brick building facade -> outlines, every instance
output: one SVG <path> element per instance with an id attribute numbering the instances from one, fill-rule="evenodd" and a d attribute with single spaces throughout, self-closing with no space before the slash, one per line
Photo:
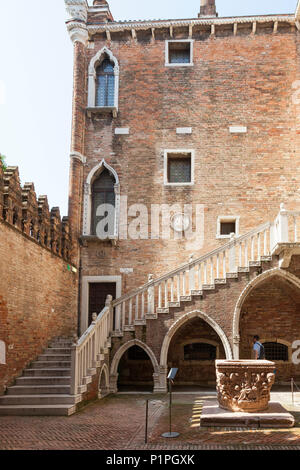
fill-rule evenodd
<path id="1" fill-rule="evenodd" d="M 74 108 L 84 98 L 84 105 L 73 122 L 81 124 L 80 143 L 82 163 L 80 179 L 76 178 L 73 191 L 81 194 L 81 211 L 77 229 L 81 236 L 81 333 L 89 326 L 97 289 L 115 296 L 125 295 L 185 263 L 192 255 L 199 256 L 228 243 L 231 230 L 238 236 L 275 217 L 282 201 L 289 210 L 297 210 L 299 203 L 299 134 L 295 88 L 299 73 L 299 32 L 295 15 L 282 15 L 242 18 L 218 18 L 214 1 L 202 1 L 198 19 L 118 22 L 113 20 L 107 1 L 96 1 L 86 10 L 83 1 L 67 25 L 75 46 L 75 71 L 85 63 L 85 74 L 80 75 L 80 83 L 75 80 Z M 245 300 L 248 316 L 243 315 L 240 324 L 240 353 L 245 358 L 251 356 L 251 338 L 256 332 L 270 343 L 268 353 L 274 355 L 274 343 L 288 343 L 290 360 L 280 363 L 280 379 L 290 379 L 291 344 L 300 334 L 297 318 L 297 298 L 289 295 L 283 279 L 279 278 L 277 289 L 257 288 L 257 297 Z M 171 341 L 167 365 L 180 366 L 179 383 L 214 382 L 213 358 L 227 356 L 213 328 L 206 325 L 202 318 L 183 326 Z M 154 224 L 150 217 L 153 206 L 163 204 L 174 206 L 171 215 L 182 212 L 186 204 L 202 206 L 203 212 L 194 238 L 177 240 L 172 228 L 169 241 L 160 236 L 151 237 Z M 118 231 L 108 240 L 100 240 L 93 231 L 93 185 L 106 172 L 110 173 L 114 187 L 114 200 Z M 150 347 L 159 365 L 162 345 L 169 319 L 161 311 L 158 318 L 122 332 L 122 337 L 113 338 L 111 360 L 116 349 L 130 341 L 138 340 Z M 236 297 L 230 292 L 208 294 L 214 304 L 205 310 L 222 329 L 232 346 L 233 341 L 232 320 L 236 302 L 243 286 L 238 282 Z M 146 229 L 135 239 L 126 234 L 137 215 L 134 207 L 124 222 L 122 215 L 126 209 L 122 198 L 127 197 L 127 208 L 143 203 L 147 209 Z M 130 376 L 140 376 L 142 356 L 135 359 L 126 351 L 121 361 L 119 383 L 130 383 Z M 118 315 L 123 316 L 125 327 L 137 307 L 134 302 Z M 176 172 L 186 169 L 190 174 L 178 176 Z M 189 346 L 192 360 L 184 359 Z M 195 214 L 190 218 L 195 230 Z M 109 282 L 113 287 L 115 294 L 109 291 Z M 148 381 L 141 376 L 141 385 Z M 258 315 L 262 308 L 265 318 Z"/>
<path id="2" fill-rule="evenodd" d="M 152 387 L 157 392 L 166 391 L 166 373 L 170 366 L 179 367 L 178 384 L 205 386 L 215 384 L 214 359 L 250 358 L 252 336 L 259 333 L 265 345 L 268 357 L 277 361 L 277 382 L 288 382 L 292 376 L 299 381 L 300 367 L 292 360 L 294 343 L 300 338 L 299 313 L 300 285 L 298 232 L 300 228 L 299 200 L 300 162 L 299 101 L 299 6 L 295 14 L 221 18 L 217 14 L 215 1 L 201 0 L 200 13 L 191 19 L 115 22 L 106 0 L 95 0 L 90 7 L 85 0 L 65 0 L 68 14 L 67 28 L 74 46 L 74 78 L 69 211 L 70 243 L 69 256 L 73 266 L 80 268 L 75 291 L 69 289 L 61 271 L 63 260 L 57 258 L 52 270 L 59 270 L 61 296 L 73 295 L 64 317 L 66 331 L 78 313 L 79 336 L 88 331 L 78 342 L 73 353 L 74 393 L 82 393 L 83 400 L 124 387 Z M 9 303 L 1 291 L 0 313 L 6 319 Z M 99 235 L 99 227 L 105 229 L 105 237 Z"/>

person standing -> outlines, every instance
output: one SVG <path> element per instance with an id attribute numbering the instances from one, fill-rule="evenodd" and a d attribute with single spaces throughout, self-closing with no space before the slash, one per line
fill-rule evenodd
<path id="1" fill-rule="evenodd" d="M 265 351 L 264 347 L 259 341 L 259 336 L 257 335 L 256 334 L 253 338 L 253 355 L 255 360 L 261 360 L 265 359 Z"/>

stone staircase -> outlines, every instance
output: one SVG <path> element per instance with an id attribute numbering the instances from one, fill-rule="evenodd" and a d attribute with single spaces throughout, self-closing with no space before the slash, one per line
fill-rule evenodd
<path id="1" fill-rule="evenodd" d="M 24 370 L 23 376 L 16 379 L 15 385 L 8 388 L 6 394 L 0 397 L 0 415 L 37 416 L 46 415 L 51 416 L 68 416 L 76 412 L 76 404 L 81 401 L 81 394 L 71 395 L 71 352 L 72 340 L 67 338 L 56 338 L 49 346 L 42 355 L 32 362 L 30 366 Z"/>

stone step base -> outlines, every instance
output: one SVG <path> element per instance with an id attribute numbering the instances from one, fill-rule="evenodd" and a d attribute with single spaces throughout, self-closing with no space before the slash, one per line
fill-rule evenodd
<path id="1" fill-rule="evenodd" d="M 52 354 L 43 354 L 38 357 L 38 362 L 51 362 L 55 361 L 59 362 L 63 361 L 64 362 L 70 362 L 71 360 L 71 354 L 60 355 Z"/>
<path id="2" fill-rule="evenodd" d="M 57 369 L 62 368 L 70 368 L 71 366 L 71 361 L 42 361 L 38 360 L 40 361 L 33 361 L 31 365 L 33 369 L 42 368 L 40 369 L 51 368 Z"/>
<path id="3" fill-rule="evenodd" d="M 0 406 L 0 416 L 70 416 L 76 412 L 76 405 L 37 405 L 33 406 L 29 405 L 9 405 L 7 406 Z"/>
<path id="4" fill-rule="evenodd" d="M 70 376 L 70 368 L 33 368 L 29 369 L 25 369 L 23 377 L 33 377 L 38 376 L 38 377 L 42 376 L 55 377 L 63 377 Z"/>
<path id="5" fill-rule="evenodd" d="M 67 386 L 70 385 L 71 381 L 71 377 L 70 376 L 62 377 L 64 376 L 60 377 L 50 376 L 52 377 L 21 377 L 16 379 L 16 386 L 28 386 L 32 385 L 36 386 L 57 385 L 63 385 Z"/>
<path id="6" fill-rule="evenodd" d="M 23 386 L 18 385 L 14 386 L 8 388 L 7 393 L 8 396 L 16 395 L 20 396 L 21 395 L 56 395 L 61 394 L 66 395 L 70 394 L 70 385 L 39 385 L 36 384 Z"/>
<path id="7" fill-rule="evenodd" d="M 292 428 L 295 424 L 295 419 L 280 403 L 272 402 L 269 405 L 269 409 L 263 412 L 251 413 L 234 412 L 223 409 L 219 407 L 218 401 L 216 399 L 212 400 L 207 400 L 204 404 L 201 416 L 201 420 L 200 427 L 241 427 L 257 429 L 268 428 Z"/>
<path id="8" fill-rule="evenodd" d="M 10 405 L 8 406 L 15 405 L 73 405 L 81 401 L 81 394 L 75 396 L 69 395 L 19 395 L 21 396 L 13 395 L 5 395 L 0 398 L 0 406 L 5 405 Z"/>

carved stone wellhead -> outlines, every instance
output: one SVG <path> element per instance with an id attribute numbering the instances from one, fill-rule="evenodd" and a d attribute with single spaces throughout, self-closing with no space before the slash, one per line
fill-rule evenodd
<path id="1" fill-rule="evenodd" d="M 267 410 L 269 405 L 271 388 L 275 380 L 275 363 L 264 360 L 216 360 L 217 385 L 218 399 L 220 407 L 235 412 L 257 412 Z"/>

